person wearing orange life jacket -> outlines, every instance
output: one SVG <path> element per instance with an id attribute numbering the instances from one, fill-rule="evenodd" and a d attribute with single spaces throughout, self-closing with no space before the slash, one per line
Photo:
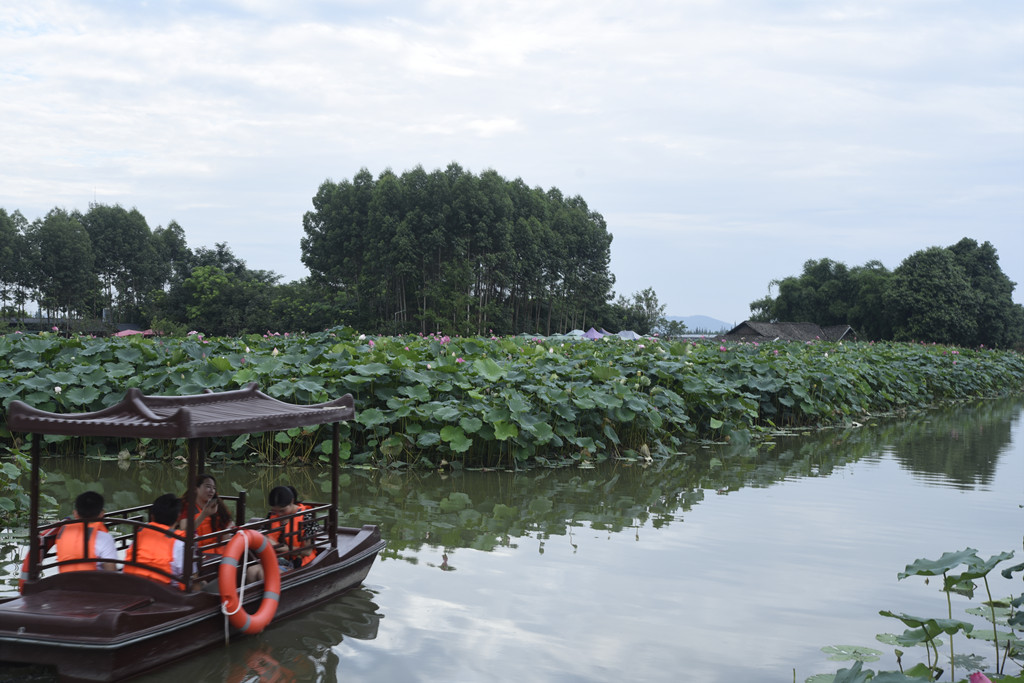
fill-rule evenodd
<path id="1" fill-rule="evenodd" d="M 126 551 L 125 559 L 135 561 L 145 566 L 126 565 L 123 572 L 142 576 L 183 590 L 183 585 L 175 579 L 146 567 L 158 569 L 180 578 L 183 571 L 184 549 L 183 532 L 173 530 L 172 526 L 176 524 L 180 511 L 182 501 L 173 494 L 168 493 L 160 496 L 151 504 L 149 524 L 139 528 L 135 541 Z"/>
<path id="2" fill-rule="evenodd" d="M 278 486 L 271 490 L 268 497 L 270 528 L 264 535 L 274 544 L 275 551 L 279 554 L 278 562 L 282 573 L 304 566 L 310 563 L 316 555 L 316 550 L 310 544 L 313 539 L 307 539 L 303 524 L 304 520 L 302 514 L 286 519 L 277 519 L 309 508 L 305 505 L 297 502 L 297 493 L 292 486 Z M 262 566 L 256 565 L 247 569 L 247 581 L 257 581 L 263 579 Z"/>
<path id="3" fill-rule="evenodd" d="M 100 520 L 103 515 L 104 499 L 102 495 L 93 491 L 86 491 L 76 497 L 75 504 L 74 519 L 81 520 L 87 523 L 70 523 L 60 528 L 57 534 L 56 545 L 57 558 L 59 562 L 84 558 L 95 558 L 99 561 L 77 562 L 58 566 L 61 573 L 68 572 L 101 569 L 111 571 L 117 571 L 117 564 L 102 559 L 117 560 L 117 553 L 114 539 Z"/>
<path id="4" fill-rule="evenodd" d="M 311 539 L 307 539 L 303 524 L 304 520 L 302 514 L 284 520 L 272 521 L 277 518 L 301 512 L 309 507 L 298 501 L 297 491 L 292 486 L 279 486 L 272 489 L 268 497 L 269 513 L 268 518 L 272 520 L 270 528 L 266 535 L 275 545 L 276 551 L 290 561 L 290 568 L 298 568 L 311 562 L 316 554 L 315 548 L 308 546 Z"/>
<path id="5" fill-rule="evenodd" d="M 196 477 L 195 484 L 194 531 L 196 536 L 202 536 L 230 529 L 234 527 L 230 514 L 224 504 L 217 496 L 217 486 L 216 479 L 210 474 L 200 474 Z M 183 510 L 179 517 L 178 528 L 184 531 L 187 527 L 187 511 Z M 224 546 L 209 548 L 204 548 L 203 552 L 214 554 L 222 554 Z M 217 542 L 217 538 L 208 538 L 199 542 L 200 547 L 209 546 Z"/>

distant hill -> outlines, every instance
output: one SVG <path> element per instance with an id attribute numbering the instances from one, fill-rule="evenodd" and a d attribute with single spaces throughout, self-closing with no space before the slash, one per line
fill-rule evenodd
<path id="1" fill-rule="evenodd" d="M 669 320 L 678 320 L 683 322 L 686 326 L 688 331 L 692 332 L 696 330 L 708 331 L 713 333 L 731 330 L 735 325 L 708 316 L 700 315 L 694 315 L 692 316 L 665 316 Z"/>

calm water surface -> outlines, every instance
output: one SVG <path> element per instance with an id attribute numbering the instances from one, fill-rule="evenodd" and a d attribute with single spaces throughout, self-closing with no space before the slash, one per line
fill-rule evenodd
<path id="1" fill-rule="evenodd" d="M 849 665 L 828 661 L 821 646 L 861 644 L 887 653 L 874 669 L 895 669 L 890 647 L 875 642 L 875 633 L 903 631 L 902 623 L 879 616 L 880 608 L 926 616 L 945 616 L 945 596 L 916 577 L 897 582 L 897 572 L 916 559 L 973 546 L 983 558 L 1012 549 L 1020 562 L 1024 521 L 1024 439 L 1020 422 L 1024 400 L 1016 399 L 961 406 L 902 421 L 876 421 L 859 428 L 777 440 L 754 448 L 693 448 L 671 463 L 532 472 L 400 473 L 348 470 L 343 479 L 343 522 L 380 524 L 389 545 L 361 588 L 303 615 L 140 680 L 152 683 L 191 681 L 681 681 L 793 681 Z M 144 502 L 167 490 L 179 490 L 183 474 L 159 464 L 76 459 L 47 461 L 50 494 L 64 502 L 86 488 L 100 488 L 114 507 Z M 222 494 L 247 489 L 259 513 L 268 488 L 288 479 L 308 499 L 326 499 L 324 478 L 311 470 L 254 469 L 214 466 Z M 8 543 L 3 552 L 9 577 L 16 571 L 21 551 Z M 996 592 L 1020 594 L 1019 574 L 1015 584 L 996 578 Z M 986 645 L 973 642 L 958 647 L 991 657 Z"/>

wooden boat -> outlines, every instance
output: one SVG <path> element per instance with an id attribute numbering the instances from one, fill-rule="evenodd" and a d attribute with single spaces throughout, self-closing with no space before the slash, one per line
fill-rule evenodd
<path id="1" fill-rule="evenodd" d="M 332 424 L 333 432 L 331 502 L 311 504 L 301 513 L 307 539 L 318 551 L 310 564 L 281 574 L 275 623 L 361 584 L 377 555 L 386 546 L 377 527 L 347 528 L 338 526 L 339 423 L 355 416 L 351 395 L 326 403 L 304 406 L 285 403 L 261 393 L 254 383 L 240 390 L 180 397 L 147 396 L 132 388 L 121 402 L 97 413 L 57 414 L 37 410 L 19 401 L 11 402 L 7 424 L 12 431 L 32 433 L 29 547 L 21 596 L 0 603 L 0 661 L 55 666 L 62 681 L 112 681 L 131 677 L 224 641 L 229 633 L 220 593 L 196 588 L 217 576 L 221 556 L 196 552 L 197 542 L 203 539 L 224 545 L 228 540 L 194 536 L 192 515 L 187 516 L 183 575 L 174 577 L 186 590 L 135 575 L 108 571 L 52 572 L 59 563 L 46 553 L 44 534 L 66 525 L 84 522 L 68 520 L 41 526 L 39 518 L 39 477 L 40 443 L 43 434 L 57 434 L 90 437 L 189 439 L 186 509 L 193 509 L 195 492 L 192 483 L 205 464 L 205 438 Z M 122 550 L 146 522 L 142 514 L 148 506 L 111 512 L 102 519 Z M 267 520 L 245 522 L 245 492 L 223 499 L 235 501 L 240 529 L 267 530 Z M 265 586 L 262 581 L 246 587 L 241 605 L 250 613 L 262 604 Z M 117 564 L 135 564 L 127 556 Z"/>

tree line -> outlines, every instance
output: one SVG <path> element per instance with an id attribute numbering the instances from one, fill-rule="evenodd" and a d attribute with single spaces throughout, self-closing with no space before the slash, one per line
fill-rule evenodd
<path id="1" fill-rule="evenodd" d="M 805 262 L 802 274 L 771 281 L 777 293 L 750 303 L 753 321 L 815 322 L 821 325 L 850 324 L 862 340 L 928 341 L 974 347 L 1015 348 L 1024 344 L 1024 307 L 1012 301 L 1015 284 L 1000 269 L 996 248 L 987 241 L 979 245 L 976 240 L 965 237 L 950 247 L 931 247 L 911 254 L 892 272 L 875 260 L 853 268 L 827 258 Z"/>
<path id="2" fill-rule="evenodd" d="M 611 235 L 602 216 L 591 210 L 580 196 L 566 197 L 557 189 L 529 188 L 520 178 L 510 182 L 491 170 L 474 176 L 456 164 L 428 173 L 419 166 L 398 176 L 388 169 L 375 178 L 366 169 L 339 183 L 324 181 L 313 198 L 313 209 L 303 217 L 302 259 L 311 275 L 285 284 L 274 271 L 251 269 L 224 243 L 191 249 L 178 222 L 151 229 L 141 211 L 94 203 L 84 212 L 56 207 L 31 223 L 19 211 L 0 210 L 0 313 L 15 326 L 28 315 L 27 306 L 35 301 L 46 318 L 62 320 L 69 331 L 99 332 L 115 323 L 132 323 L 174 334 L 194 329 L 210 335 L 230 336 L 274 330 L 318 330 L 345 324 L 377 334 L 442 331 L 449 334 L 546 334 L 591 326 L 648 333 L 664 322 L 664 309 L 652 288 L 613 299 L 614 275 L 609 271 Z"/>
<path id="3" fill-rule="evenodd" d="M 323 182 L 313 200 L 314 210 L 306 213 L 303 220 L 302 258 L 314 281 L 346 301 L 358 326 L 401 333 L 451 329 L 464 334 L 484 334 L 491 330 L 549 333 L 601 323 L 606 315 L 615 277 L 609 271 L 611 238 L 602 215 L 591 210 L 580 196 L 566 197 L 557 189 L 530 188 L 520 179 L 508 181 L 491 169 L 475 176 L 455 164 L 428 174 L 421 166 L 398 175 L 387 170 L 376 179 L 364 168 L 350 180 Z"/>

